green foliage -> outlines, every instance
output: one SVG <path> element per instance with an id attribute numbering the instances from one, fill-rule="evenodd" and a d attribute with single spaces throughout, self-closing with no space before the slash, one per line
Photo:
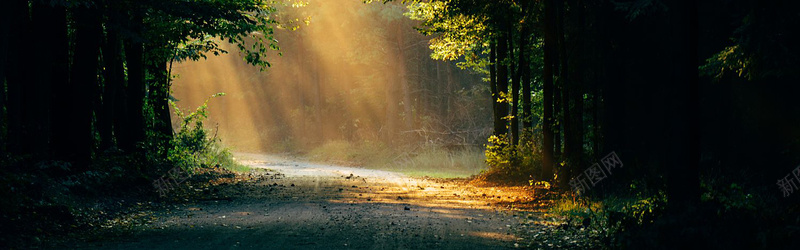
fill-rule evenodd
<path id="1" fill-rule="evenodd" d="M 490 167 L 486 174 L 503 176 L 509 180 L 515 182 L 536 183 L 536 180 L 542 179 L 536 176 L 541 168 L 541 154 L 538 150 L 537 139 L 524 139 L 530 137 L 531 133 L 526 132 L 523 136 L 520 144 L 516 146 L 510 144 L 507 135 L 494 135 L 489 137 L 485 152 L 486 160 L 486 164 Z"/>
<path id="2" fill-rule="evenodd" d="M 640 226 L 654 223 L 659 216 L 663 215 L 666 209 L 667 202 L 666 195 L 663 191 L 656 194 L 648 196 L 637 196 L 626 198 L 613 197 L 603 200 L 604 207 L 602 216 L 607 219 L 608 226 L 614 229 L 619 229 L 630 228 L 635 225 Z"/>
<path id="3" fill-rule="evenodd" d="M 424 176 L 440 178 L 459 178 L 468 177 L 479 173 L 486 168 L 485 159 L 482 151 L 478 149 L 466 149 L 450 150 L 434 145 L 421 148 L 415 152 L 399 155 L 394 161 L 382 168 L 400 172 L 412 176 Z"/>
<path id="4" fill-rule="evenodd" d="M 483 17 L 470 16 L 462 14 L 448 13 L 448 2 L 434 1 L 436 2 L 414 4 L 409 6 L 409 11 L 405 14 L 412 19 L 423 21 L 422 26 L 426 28 L 417 28 L 421 33 L 427 35 L 437 34 L 438 36 L 430 39 L 430 47 L 433 52 L 430 57 L 437 60 L 454 60 L 462 56 L 470 58 L 477 48 L 483 46 L 481 37 L 486 34 L 487 28 L 484 22 L 487 18 Z"/>
<path id="5" fill-rule="evenodd" d="M 800 31 L 797 27 L 797 23 L 800 23 L 800 18 L 797 14 L 798 3 L 770 2 L 753 6 L 747 15 L 742 18 L 740 25 L 730 37 L 732 44 L 725 46 L 722 50 L 706 60 L 706 64 L 700 67 L 701 73 L 705 75 L 712 76 L 717 80 L 721 79 L 723 75 L 733 73 L 740 77 L 750 81 L 767 78 L 786 79 L 793 83 L 797 76 L 797 69 L 800 65 L 800 57 L 797 48 L 790 44 L 796 44 L 800 36 Z"/>
<path id="6" fill-rule="evenodd" d="M 479 149 L 465 149 L 449 150 L 437 145 L 430 145 L 414 147 L 407 145 L 403 146 L 389 147 L 382 143 L 369 141 L 355 142 L 338 140 L 326 142 L 321 146 L 313 149 L 307 154 L 310 159 L 341 165 L 347 165 L 398 172 L 411 176 L 445 178 L 461 178 L 475 175 L 485 168 L 484 158 Z"/>
<path id="7" fill-rule="evenodd" d="M 733 210 L 745 210 L 753 212 L 756 210 L 759 203 L 763 204 L 764 201 L 758 201 L 754 195 L 735 182 L 732 182 L 728 185 L 717 179 L 709 179 L 711 180 L 702 179 L 700 185 L 702 190 L 701 199 L 702 202 L 715 203 L 716 211 L 717 215 L 722 215 Z"/>
<path id="8" fill-rule="evenodd" d="M 619 237 L 624 237 L 630 234 L 630 231 L 655 223 L 658 218 L 664 215 L 666 208 L 666 196 L 662 191 L 654 195 L 646 195 L 640 194 L 635 196 L 617 197 L 611 197 L 600 200 L 593 200 L 588 197 L 576 196 L 570 193 L 562 195 L 548 210 L 549 214 L 566 219 L 568 228 L 586 227 L 587 232 L 591 231 L 590 235 L 612 246 L 621 244 Z"/>
<path id="9" fill-rule="evenodd" d="M 224 93 L 219 93 L 212 96 L 207 100 L 193 112 L 187 114 L 179 108 L 171 100 L 170 104 L 173 106 L 176 115 L 180 121 L 180 125 L 169 146 L 166 153 L 169 165 L 173 167 L 178 167 L 191 173 L 195 168 L 202 167 L 212 167 L 218 165 L 228 168 L 241 169 L 240 164 L 235 161 L 231 153 L 220 145 L 220 142 L 216 135 L 209 136 L 208 131 L 204 126 L 204 122 L 208 115 L 208 103 L 213 97 L 224 96 Z"/>
<path id="10" fill-rule="evenodd" d="M 715 80 L 720 80 L 725 74 L 734 73 L 739 77 L 751 80 L 753 75 L 750 73 L 751 59 L 743 53 L 739 45 L 736 45 L 727 47 L 718 53 L 707 59 L 705 65 L 700 66 L 700 71 L 702 75 L 713 76 Z"/>
<path id="11" fill-rule="evenodd" d="M 278 49 L 277 42 L 273 37 L 273 26 L 278 24 L 272 16 L 275 10 L 273 1 L 251 0 L 201 0 L 199 1 L 150 1 L 143 3 L 142 7 L 148 8 L 149 12 L 145 20 L 148 32 L 142 35 L 150 44 L 158 46 L 152 53 L 151 57 L 162 58 L 166 57 L 179 61 L 188 59 L 195 60 L 206 57 L 204 53 L 212 53 L 216 55 L 227 52 L 217 44 L 223 40 L 236 45 L 238 49 L 244 53 L 243 57 L 248 63 L 266 68 L 270 66 L 266 56 L 269 51 Z"/>
<path id="12" fill-rule="evenodd" d="M 500 135 L 493 135 L 489 137 L 485 152 L 487 165 L 491 168 L 505 172 L 510 172 L 512 167 L 518 163 L 517 154 L 517 150 L 509 142 L 507 135 L 504 134 Z"/>

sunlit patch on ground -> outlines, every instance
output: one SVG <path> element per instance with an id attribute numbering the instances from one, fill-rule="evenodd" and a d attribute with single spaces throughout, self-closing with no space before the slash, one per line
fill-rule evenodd
<path id="1" fill-rule="evenodd" d="M 507 234 L 502 234 L 494 232 L 470 232 L 469 234 L 473 236 L 481 237 L 491 239 L 505 241 L 515 241 L 517 238 L 511 235 Z"/>

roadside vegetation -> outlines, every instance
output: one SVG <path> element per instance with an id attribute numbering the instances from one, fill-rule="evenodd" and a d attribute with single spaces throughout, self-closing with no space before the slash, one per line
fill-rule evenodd
<path id="1" fill-rule="evenodd" d="M 366 168 L 399 172 L 410 176 L 421 177 L 448 178 L 464 178 L 477 175 L 487 170 L 483 151 L 477 148 L 448 149 L 441 145 L 426 145 L 391 147 L 379 142 L 364 142 L 330 141 L 317 148 L 312 149 L 304 155 L 310 160 L 348 166 L 362 167 Z"/>
<path id="2" fill-rule="evenodd" d="M 189 194 L 176 195 L 168 190 L 160 190 L 153 182 L 160 178 L 165 178 L 170 171 L 185 173 L 189 180 L 201 184 L 220 178 L 232 178 L 238 173 L 247 172 L 251 170 L 234 159 L 229 149 L 225 148 L 205 125 L 207 103 L 190 113 L 175 109 L 176 120 L 180 123 L 172 140 L 167 144 L 158 144 L 149 139 L 141 146 L 142 154 L 126 154 L 116 149 L 111 149 L 96 155 L 96 159 L 85 172 L 78 174 L 68 174 L 73 166 L 70 162 L 58 161 L 33 162 L 27 157 L 3 158 L 0 167 L 9 171 L 0 172 L 0 181 L 4 198 L 0 203 L 0 224 L 7 225 L 0 228 L 0 241 L 11 246 L 36 246 L 46 239 L 87 230 L 93 230 L 124 214 L 149 209 L 141 205 L 169 201 Z M 22 167 L 33 166 L 33 172 L 30 168 L 23 172 Z M 180 189 L 182 183 L 175 183 L 174 188 Z M 177 190 L 183 193 L 193 193 L 186 190 Z M 158 136 L 152 133 L 148 136 Z M 158 197 L 164 194 L 168 197 Z"/>

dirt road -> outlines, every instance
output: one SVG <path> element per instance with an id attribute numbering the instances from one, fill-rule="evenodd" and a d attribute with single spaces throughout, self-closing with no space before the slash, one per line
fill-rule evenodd
<path id="1" fill-rule="evenodd" d="M 259 180 L 242 185 L 221 185 L 202 192 L 218 193 L 217 198 L 186 202 L 153 212 L 149 223 L 129 229 L 134 233 L 120 237 L 78 244 L 78 248 L 137 249 L 221 249 L 244 248 L 267 249 L 498 249 L 514 248 L 520 238 L 514 232 L 521 222 L 514 213 L 504 209 L 497 209 L 497 204 L 526 198 L 491 188 L 480 188 L 453 181 L 435 181 L 408 177 L 398 173 L 347 167 L 315 164 L 278 157 L 250 154 L 238 154 L 237 158 L 254 168 L 269 170 L 252 173 L 263 175 Z"/>

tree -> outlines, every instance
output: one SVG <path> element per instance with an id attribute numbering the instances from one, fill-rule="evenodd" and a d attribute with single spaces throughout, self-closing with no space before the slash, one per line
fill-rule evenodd
<path id="1" fill-rule="evenodd" d="M 75 53 L 71 70 L 70 89 L 69 93 L 71 97 L 69 104 L 64 106 L 63 114 L 67 114 L 71 119 L 64 121 L 65 126 L 58 126 L 62 129 L 54 131 L 54 135 L 60 135 L 54 139 L 54 152 L 57 159 L 72 161 L 77 163 L 84 168 L 88 167 L 94 147 L 92 128 L 94 96 L 99 84 L 97 76 L 99 50 L 102 33 L 101 19 L 102 15 L 97 1 L 89 1 L 86 6 L 78 6 L 74 8 L 76 26 Z"/>
<path id="2" fill-rule="evenodd" d="M 699 178 L 700 144 L 699 112 L 700 107 L 698 61 L 697 48 L 698 34 L 698 15 L 697 2 L 687 0 L 675 3 L 671 17 L 675 36 L 674 56 L 675 74 L 673 78 L 675 86 L 672 118 L 673 122 L 671 135 L 675 143 L 667 163 L 669 180 L 667 188 L 667 193 L 671 210 L 681 212 L 697 206 L 700 200 L 700 182 Z"/>
<path id="3" fill-rule="evenodd" d="M 542 122 L 543 139 L 542 160 L 543 158 L 542 174 L 540 178 L 544 180 L 550 180 L 553 175 L 553 168 L 555 164 L 554 159 L 554 150 L 553 119 L 554 121 L 553 112 L 554 107 L 553 104 L 554 93 L 553 95 L 554 84 L 553 75 L 554 75 L 553 68 L 556 60 L 555 59 L 556 40 L 555 33 L 556 10 L 555 1 L 551 0 L 546 0 L 544 3 L 545 12 L 544 35 L 544 62 L 543 79 L 544 83 L 543 90 L 543 124 Z"/>
<path id="4" fill-rule="evenodd" d="M 225 53 L 217 44 L 224 41 L 236 44 L 251 64 L 267 67 L 266 52 L 277 47 L 270 31 L 274 22 L 269 16 L 273 9 L 262 1 L 127 1 L 84 0 L 75 2 L 11 1 L 3 2 L 4 20 L 0 35 L 0 79 L 3 89 L 0 104 L 8 113 L 0 120 L 9 138 L 3 138 L 3 149 L 8 148 L 15 154 L 34 160 L 65 160 L 74 163 L 73 172 L 86 171 L 99 146 L 103 150 L 117 146 L 127 152 L 153 149 L 140 147 L 147 139 L 147 130 L 156 128 L 146 123 L 147 114 L 153 111 L 157 113 L 161 131 L 166 141 L 172 136 L 169 113 L 166 103 L 169 93 L 169 63 L 174 60 L 201 59 L 208 53 Z M 100 141 L 95 141 L 95 135 L 100 135 Z"/>

